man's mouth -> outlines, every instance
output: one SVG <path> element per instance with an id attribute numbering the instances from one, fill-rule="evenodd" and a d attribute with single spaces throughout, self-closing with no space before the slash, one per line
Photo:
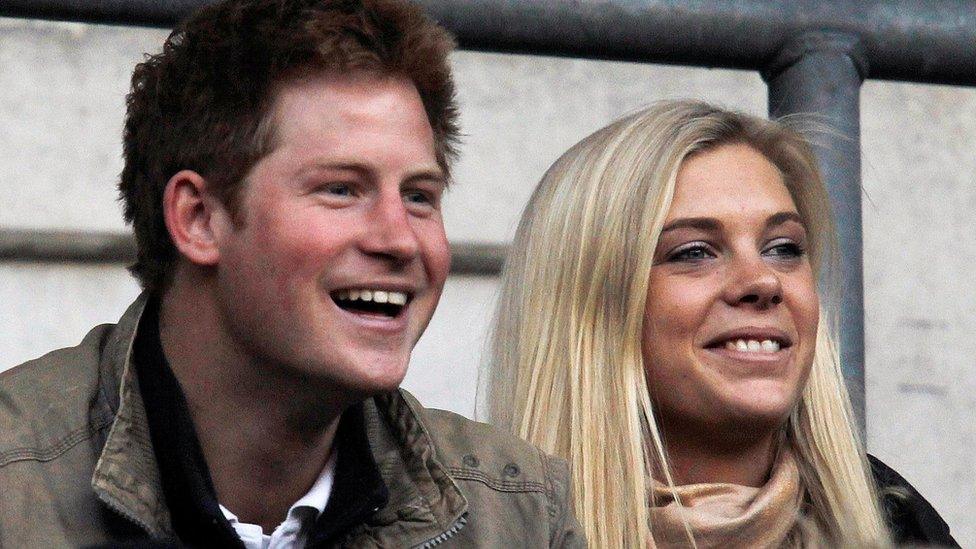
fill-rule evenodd
<path id="1" fill-rule="evenodd" d="M 355 314 L 393 318 L 397 317 L 403 310 L 412 298 L 410 294 L 406 292 L 362 288 L 364 289 L 347 289 L 332 291 L 330 295 L 335 303 L 342 309 Z"/>

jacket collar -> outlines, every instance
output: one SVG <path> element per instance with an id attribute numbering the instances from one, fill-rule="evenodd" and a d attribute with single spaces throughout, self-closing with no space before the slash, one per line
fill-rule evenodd
<path id="1" fill-rule="evenodd" d="M 462 520 L 467 511 L 467 501 L 437 457 L 434 443 L 422 418 L 422 408 L 408 393 L 398 390 L 365 401 L 364 412 L 367 434 L 374 457 L 389 491 L 388 503 L 357 529 L 367 531 L 383 545 L 412 546 L 445 532 Z M 149 297 L 144 293 L 125 312 L 106 343 L 99 366 L 100 384 L 99 399 L 116 414 L 92 477 L 92 487 L 98 498 L 111 508 L 141 527 L 153 538 L 172 537 L 172 524 L 150 438 L 145 409 L 132 359 L 136 331 Z"/>
<path id="2" fill-rule="evenodd" d="M 368 435 L 374 456 L 389 491 L 389 500 L 386 506 L 373 515 L 364 528 L 379 546 L 417 546 L 446 532 L 465 520 L 468 509 L 467 500 L 437 456 L 435 443 L 423 420 L 423 409 L 410 394 L 401 389 L 369 399 L 364 407 Z"/>
<path id="3" fill-rule="evenodd" d="M 136 373 L 132 365 L 132 353 L 136 331 L 149 297 L 144 293 L 125 312 L 113 331 L 103 353 L 99 367 L 101 380 L 101 398 L 115 411 L 115 418 L 92 476 L 92 487 L 97 496 L 108 506 L 141 527 L 153 537 L 163 538 L 172 536 L 170 515 L 165 503 L 159 471 L 154 456 L 143 402 Z"/>

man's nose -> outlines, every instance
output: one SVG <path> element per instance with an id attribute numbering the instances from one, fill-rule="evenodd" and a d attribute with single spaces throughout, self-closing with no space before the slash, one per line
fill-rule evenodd
<path id="1" fill-rule="evenodd" d="M 366 217 L 366 226 L 361 242 L 361 249 L 369 255 L 380 256 L 399 262 L 407 261 L 417 256 L 419 252 L 419 242 L 410 221 L 410 216 L 400 192 L 380 194 L 369 208 Z"/>
<path id="2" fill-rule="evenodd" d="M 731 268 L 725 294 L 725 299 L 731 306 L 746 306 L 753 307 L 759 310 L 764 310 L 783 302 L 783 291 L 782 282 L 779 275 L 763 258 L 760 254 L 756 254 L 740 255 L 734 258 L 731 263 Z"/>

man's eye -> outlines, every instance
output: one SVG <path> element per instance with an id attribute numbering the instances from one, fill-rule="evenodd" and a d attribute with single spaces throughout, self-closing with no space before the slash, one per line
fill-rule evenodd
<path id="1" fill-rule="evenodd" d="M 709 250 L 707 246 L 701 243 L 694 243 L 679 248 L 672 252 L 668 259 L 671 262 L 696 262 L 714 257 L 714 254 Z"/>
<path id="2" fill-rule="evenodd" d="M 435 203 L 435 198 L 429 193 L 419 190 L 414 191 L 408 191 L 403 194 L 405 201 L 411 204 L 426 206 L 433 206 Z"/>
<path id="3" fill-rule="evenodd" d="M 323 191 L 329 194 L 339 196 L 351 196 L 353 193 L 352 187 L 347 184 L 338 183 L 324 186 Z"/>

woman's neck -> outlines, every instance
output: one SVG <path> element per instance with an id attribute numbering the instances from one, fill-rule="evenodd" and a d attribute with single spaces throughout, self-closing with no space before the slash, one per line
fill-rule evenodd
<path id="1" fill-rule="evenodd" d="M 665 434 L 665 446 L 675 485 L 682 485 L 712 483 L 724 483 L 756 487 L 764 485 L 767 479 L 780 444 L 779 430 L 751 437 L 737 436 L 732 440 L 697 435 L 692 429 L 666 429 Z M 658 480 L 663 480 L 662 474 Z"/>

